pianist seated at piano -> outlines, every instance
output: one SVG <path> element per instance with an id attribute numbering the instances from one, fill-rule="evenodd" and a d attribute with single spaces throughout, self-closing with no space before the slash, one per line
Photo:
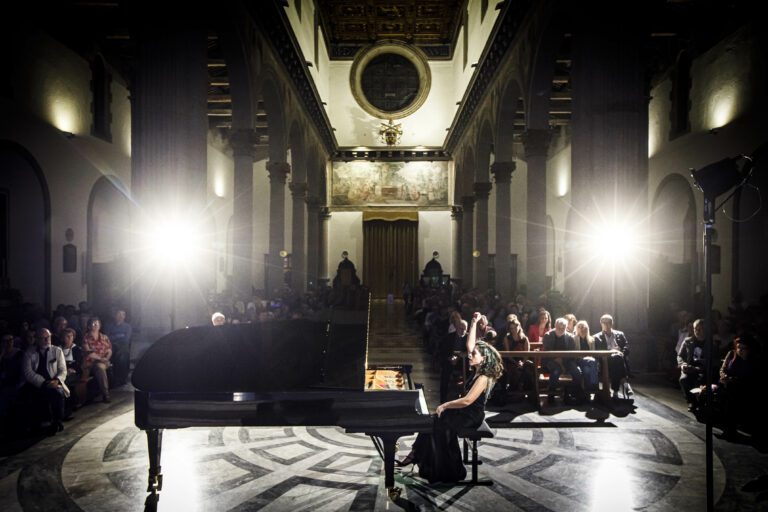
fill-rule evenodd
<path id="1" fill-rule="evenodd" d="M 431 482 L 455 482 L 463 479 L 467 475 L 463 465 L 456 430 L 479 427 L 484 420 L 486 402 L 495 383 L 502 375 L 502 358 L 494 347 L 485 341 L 477 340 L 477 325 L 482 314 L 474 312 L 468 332 L 466 345 L 469 363 L 475 374 L 468 385 L 469 390 L 463 397 L 440 404 L 436 409 L 436 415 L 432 433 L 419 433 L 411 451 L 405 459 L 395 462 L 401 467 L 416 463 L 419 467 L 419 475 Z"/>

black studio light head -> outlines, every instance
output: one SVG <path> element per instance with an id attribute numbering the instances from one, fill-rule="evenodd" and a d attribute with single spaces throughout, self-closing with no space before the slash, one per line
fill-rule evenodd
<path id="1" fill-rule="evenodd" d="M 742 157 L 728 157 L 696 170 L 691 168 L 691 175 L 693 178 L 695 186 L 703 192 L 706 197 L 714 198 L 726 192 L 741 182 L 743 178 L 738 167 L 737 162 Z"/>

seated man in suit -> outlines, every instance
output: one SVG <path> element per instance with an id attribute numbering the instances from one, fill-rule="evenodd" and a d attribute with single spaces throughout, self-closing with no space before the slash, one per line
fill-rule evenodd
<path id="1" fill-rule="evenodd" d="M 570 391 L 576 402 L 582 402 L 586 399 L 586 395 L 583 389 L 582 373 L 575 358 L 544 358 L 544 363 L 547 370 L 550 375 L 549 381 L 548 400 L 550 403 L 554 401 L 554 389 L 558 384 L 560 376 L 564 371 L 570 373 L 572 380 L 572 385 Z M 544 335 L 543 340 L 543 351 L 570 351 L 577 350 L 574 338 L 566 331 L 568 323 L 565 318 L 558 318 L 555 322 L 555 328 Z"/>
<path id="2" fill-rule="evenodd" d="M 605 314 L 600 318 L 601 332 L 594 336 L 595 350 L 612 350 L 621 355 L 618 357 L 611 357 L 609 361 L 609 373 L 611 377 L 613 393 L 613 397 L 618 397 L 618 387 L 623 384 L 625 397 L 630 397 L 633 393 L 628 381 L 629 372 L 629 346 L 628 341 L 623 332 L 613 329 L 613 318 L 610 314 Z"/>

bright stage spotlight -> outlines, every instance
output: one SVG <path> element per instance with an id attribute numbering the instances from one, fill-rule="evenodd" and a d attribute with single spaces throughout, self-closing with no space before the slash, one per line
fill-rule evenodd
<path id="1" fill-rule="evenodd" d="M 178 218 L 173 218 L 156 223 L 149 231 L 149 248 L 157 260 L 167 265 L 188 265 L 195 260 L 201 248 L 201 236 L 194 222 Z"/>
<path id="2" fill-rule="evenodd" d="M 634 257 L 641 246 L 640 236 L 638 232 L 639 227 L 635 224 L 628 221 L 618 219 L 593 224 L 593 231 L 590 236 L 590 246 L 599 254 L 601 259 L 607 263 L 627 263 Z"/>

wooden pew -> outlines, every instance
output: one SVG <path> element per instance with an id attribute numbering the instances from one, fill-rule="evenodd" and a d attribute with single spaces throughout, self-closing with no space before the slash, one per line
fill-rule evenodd
<path id="1" fill-rule="evenodd" d="M 580 359 L 584 357 L 590 356 L 600 360 L 601 372 L 600 378 L 602 386 L 596 394 L 596 399 L 601 402 L 608 403 L 611 397 L 611 393 L 610 380 L 608 370 L 608 362 L 611 355 L 615 351 L 607 350 L 551 351 L 543 351 L 536 350 L 532 351 L 500 351 L 501 358 L 514 358 L 533 359 L 535 369 L 534 380 L 535 392 L 539 397 L 539 377 L 542 370 L 540 367 L 541 358 L 571 358 Z"/>

